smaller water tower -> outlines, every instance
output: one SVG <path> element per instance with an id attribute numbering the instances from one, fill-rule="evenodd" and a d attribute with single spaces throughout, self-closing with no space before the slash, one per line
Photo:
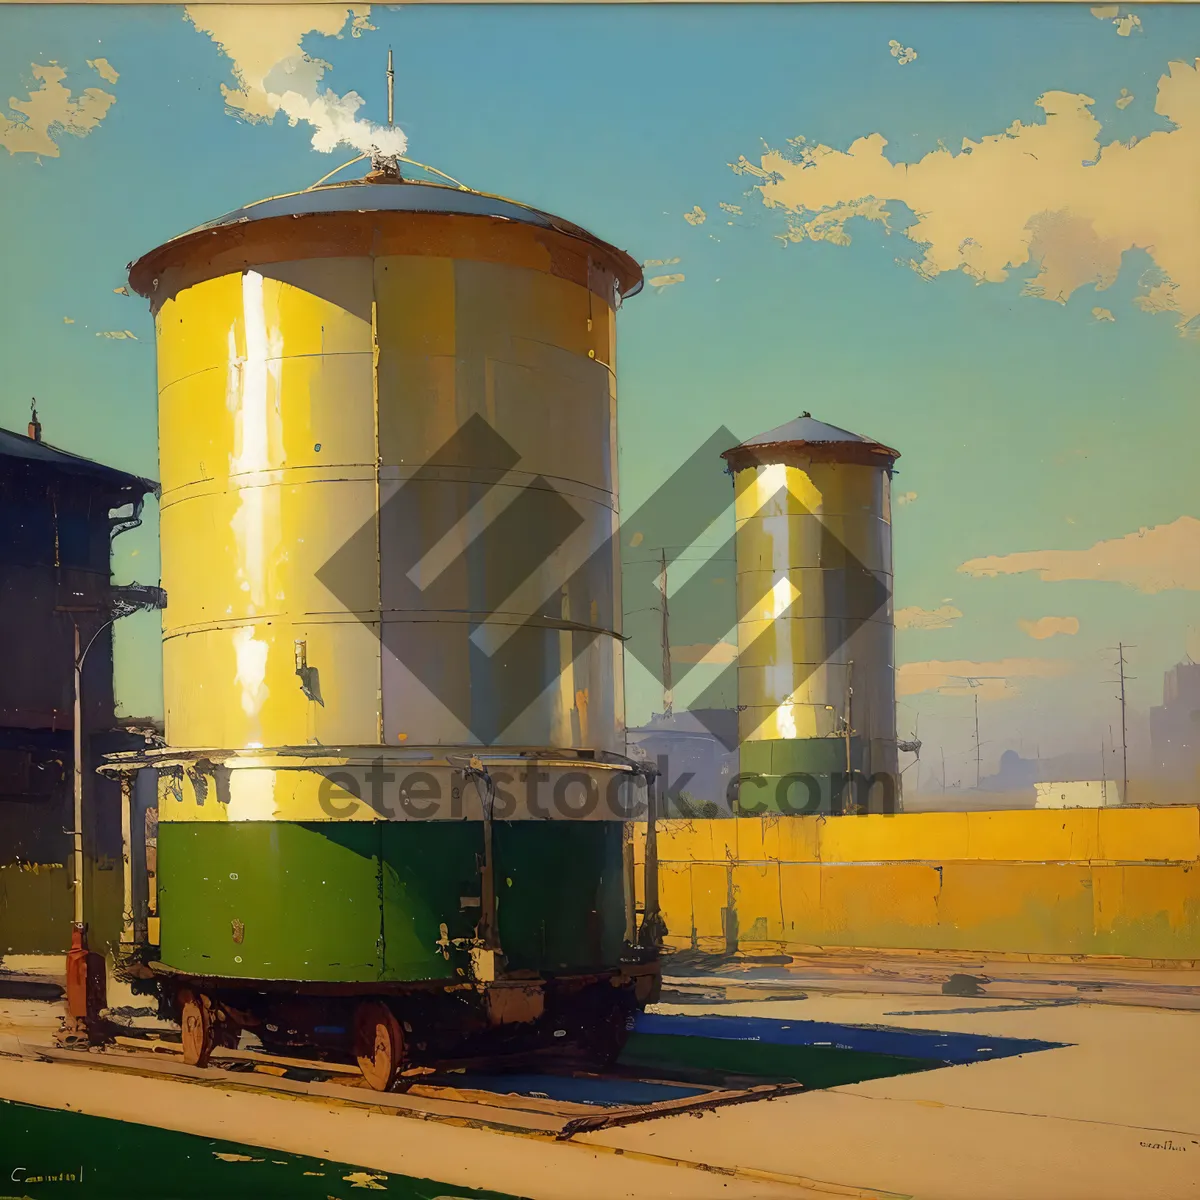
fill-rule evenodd
<path id="1" fill-rule="evenodd" d="M 735 486 L 738 629 L 738 694 L 741 767 L 740 812 L 847 812 L 869 803 L 872 812 L 899 803 L 895 703 L 890 483 L 898 451 L 804 415 L 723 453 Z"/>

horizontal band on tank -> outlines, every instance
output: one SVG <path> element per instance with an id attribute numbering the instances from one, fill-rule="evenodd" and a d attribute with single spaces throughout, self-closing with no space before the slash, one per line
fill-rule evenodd
<path id="1" fill-rule="evenodd" d="M 240 472 L 189 481 L 163 491 L 160 509 L 187 501 L 256 488 L 297 486 L 307 484 L 342 483 L 405 482 L 419 475 L 421 484 L 437 485 L 446 483 L 491 484 L 516 491 L 545 491 L 617 511 L 617 502 L 612 492 L 569 477 L 522 471 L 491 471 L 464 467 L 444 468 L 424 466 L 405 466 L 347 463 L 320 467 L 306 466 L 282 467 L 264 471 Z"/>
<path id="2" fill-rule="evenodd" d="M 615 248 L 552 228 L 536 227 L 485 215 L 374 210 L 277 217 L 185 234 L 148 253 L 129 267 L 131 287 L 150 301 L 154 312 L 181 290 L 220 276 L 296 259 L 395 256 L 419 256 L 492 262 L 521 266 L 563 278 L 589 289 L 612 308 L 620 295 L 632 295 L 641 286 L 642 272 L 632 258 Z"/>
<path id="3" fill-rule="evenodd" d="M 647 813 L 646 781 L 632 763 L 544 757 L 451 755 L 423 760 L 398 756 L 383 747 L 365 763 L 362 756 L 310 760 L 307 764 L 275 754 L 256 758 L 180 756 L 177 752 L 114 756 L 105 769 L 110 772 L 152 764 L 159 772 L 158 820 L 164 823 L 378 822 L 481 821 L 567 821 L 606 822 L 644 819 Z"/>
<path id="4" fill-rule="evenodd" d="M 639 764 L 606 750 L 519 745 L 491 748 L 466 745 L 449 746 L 425 745 L 397 746 L 381 745 L 337 746 L 297 745 L 287 746 L 231 748 L 211 747 L 165 747 L 109 754 L 97 770 L 103 773 L 120 773 L 128 770 L 182 766 L 205 762 L 236 767 L 304 767 L 312 766 L 429 765 L 462 766 L 469 757 L 478 758 L 483 766 L 525 764 L 531 761 L 567 766 L 581 765 L 602 770 L 636 771 Z"/>
<path id="5" fill-rule="evenodd" d="M 609 628 L 550 617 L 517 613 L 490 612 L 383 609 L 382 621 L 389 624 L 451 624 L 494 625 L 535 628 L 607 636 L 623 642 L 631 637 Z M 164 632 L 163 641 L 200 632 L 251 627 L 279 620 L 295 624 L 299 618 L 304 623 L 357 625 L 377 623 L 382 617 L 379 609 L 297 614 L 294 610 L 269 612 L 255 615 L 175 626 Z"/>

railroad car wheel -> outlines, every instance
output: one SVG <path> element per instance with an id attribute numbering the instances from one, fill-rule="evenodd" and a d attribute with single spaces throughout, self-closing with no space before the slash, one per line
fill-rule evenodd
<path id="1" fill-rule="evenodd" d="M 205 998 L 185 989 L 178 996 L 184 1062 L 189 1066 L 206 1067 L 214 1045 L 215 1035 L 213 1016 L 210 1006 L 205 1002 Z"/>
<path id="2" fill-rule="evenodd" d="M 359 1006 L 356 1015 L 355 1028 L 357 1060 L 366 1082 L 375 1090 L 388 1091 L 396 1084 L 403 1066 L 405 1047 L 403 1031 L 399 1022 L 386 1004 L 379 1002 L 365 1002 Z"/>

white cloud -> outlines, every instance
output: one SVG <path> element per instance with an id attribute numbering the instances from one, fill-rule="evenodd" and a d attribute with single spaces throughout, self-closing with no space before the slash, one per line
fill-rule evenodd
<path id="1" fill-rule="evenodd" d="M 912 629 L 929 630 L 950 628 L 963 614 L 957 607 L 945 606 L 930 610 L 914 606 L 907 607 L 896 611 L 894 618 L 896 629 Z"/>
<path id="2" fill-rule="evenodd" d="M 1043 581 L 1090 580 L 1123 583 L 1149 595 L 1169 590 L 1200 590 L 1200 520 L 1185 515 L 1171 523 L 1140 530 L 1122 537 L 1098 542 L 1087 550 L 1042 550 L 973 559 L 959 566 L 960 571 L 979 577 L 1037 572 Z"/>
<path id="3" fill-rule="evenodd" d="M 743 210 L 741 206 L 724 202 L 720 202 L 719 207 L 726 212 L 732 215 L 739 216 L 743 214 Z"/>
<path id="4" fill-rule="evenodd" d="M 1010 698 L 1020 693 L 1019 681 L 1031 678 L 1054 678 L 1069 673 L 1073 666 L 1065 660 L 1028 658 L 1012 658 L 990 662 L 956 661 L 932 661 L 904 664 L 897 670 L 897 695 L 902 696 L 933 692 L 945 695 L 978 695 L 984 700 Z"/>
<path id="5" fill-rule="evenodd" d="M 689 223 L 695 226 L 703 224 L 706 219 L 707 215 L 699 205 L 695 205 L 692 210 L 684 214 L 684 219 Z"/>
<path id="6" fill-rule="evenodd" d="M 755 164 L 743 157 L 731 168 L 754 178 L 763 203 L 785 214 L 784 241 L 822 240 L 847 245 L 846 223 L 855 216 L 893 227 L 889 203 L 902 202 L 915 215 L 902 229 L 924 252 L 908 264 L 925 279 L 960 270 L 980 284 L 1003 282 L 1015 268 L 1038 267 L 1025 292 L 1064 304 L 1078 288 L 1107 288 L 1117 277 L 1125 251 L 1139 249 L 1151 255 L 1159 273 L 1145 282 L 1137 303 L 1146 311 L 1172 311 L 1182 332 L 1200 315 L 1200 229 L 1191 182 L 1200 148 L 1200 62 L 1195 65 L 1173 62 L 1158 82 L 1155 110 L 1173 126 L 1133 140 L 1103 143 L 1091 96 L 1052 90 L 1038 100 L 1046 120 L 1028 126 L 1016 120 L 1002 131 L 964 142 L 957 153 L 941 147 L 909 165 L 886 157 L 887 140 L 878 132 L 857 139 L 844 151 L 796 137 L 785 150 L 768 149 Z"/>
<path id="7" fill-rule="evenodd" d="M 87 60 L 87 65 L 93 69 L 107 82 L 114 85 L 119 80 L 119 73 L 112 66 L 106 58 L 98 58 L 93 60 Z"/>
<path id="8" fill-rule="evenodd" d="M 1116 27 L 1119 36 L 1128 37 L 1136 29 L 1141 30 L 1141 19 L 1137 16 L 1130 13 L 1115 20 L 1113 23 Z"/>
<path id="9" fill-rule="evenodd" d="M 1046 616 L 1035 620 L 1027 619 L 1020 619 L 1017 626 L 1035 640 L 1044 640 L 1057 635 L 1073 636 L 1078 633 L 1080 626 L 1078 619 L 1074 617 L 1064 617 Z"/>
<path id="10" fill-rule="evenodd" d="M 122 331 L 105 331 L 97 332 L 95 336 L 112 340 L 138 340 L 135 334 L 127 330 Z"/>
<path id="11" fill-rule="evenodd" d="M 910 47 L 906 48 L 898 40 L 891 40 L 889 43 L 889 50 L 891 55 L 898 60 L 899 65 L 906 65 L 914 61 L 918 58 L 918 54 L 916 50 Z"/>
<path id="12" fill-rule="evenodd" d="M 32 75 L 42 82 L 42 86 L 30 92 L 26 101 L 11 97 L 8 103 L 10 110 L 21 115 L 12 119 L 0 111 L 0 143 L 11 154 L 32 153 L 41 157 L 60 157 L 60 150 L 56 138 L 66 134 L 83 138 L 100 124 L 117 97 L 95 87 L 86 88 L 78 97 L 72 97 L 70 89 L 62 84 L 68 73 L 54 62 L 45 65 L 31 64 Z M 98 71 L 104 78 L 108 78 L 98 64 L 108 67 L 107 60 L 94 60 Z"/>
<path id="13" fill-rule="evenodd" d="M 643 268 L 659 267 L 673 265 L 677 264 L 681 261 L 679 257 L 664 259 L 650 259 L 646 260 L 642 263 Z"/>
<path id="14" fill-rule="evenodd" d="M 899 494 L 896 498 L 896 503 L 902 506 L 910 504 L 914 502 L 918 499 L 918 493 L 914 491 L 909 491 Z"/>
<path id="15" fill-rule="evenodd" d="M 678 284 L 685 280 L 685 275 L 682 273 L 675 273 L 656 276 L 647 280 L 648 284 L 660 291 L 670 286 Z"/>
<path id="16" fill-rule="evenodd" d="M 348 23 L 353 37 L 369 29 L 369 6 L 303 5 L 224 5 L 188 5 L 184 15 L 199 31 L 208 34 L 232 62 L 237 87 L 221 86 L 227 109 L 250 121 L 271 121 L 281 111 L 293 126 L 302 120 L 313 127 L 312 146 L 325 153 L 341 145 L 390 157 L 404 155 L 408 141 L 402 130 L 374 125 L 356 115 L 365 101 L 353 90 L 341 96 L 320 87 L 330 63 L 306 54 L 301 42 L 309 33 L 338 38 Z"/>
<path id="17" fill-rule="evenodd" d="M 1090 9 L 1092 15 L 1096 18 L 1102 20 L 1109 20 L 1117 17 L 1119 13 L 1119 6 L 1115 5 L 1106 5 L 1104 6 L 1097 6 Z"/>
<path id="18" fill-rule="evenodd" d="M 1126 88 L 1122 88 L 1119 97 L 1115 100 L 1115 105 L 1120 111 L 1129 106 L 1134 100 L 1135 96 L 1129 92 Z"/>

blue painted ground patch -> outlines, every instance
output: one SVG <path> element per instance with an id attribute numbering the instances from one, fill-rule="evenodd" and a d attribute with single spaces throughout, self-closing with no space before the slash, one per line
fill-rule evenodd
<path id="1" fill-rule="evenodd" d="M 730 1016 L 695 1016 L 640 1013 L 634 1029 L 635 1034 L 761 1043 L 780 1046 L 816 1047 L 921 1060 L 925 1062 L 956 1065 L 1003 1058 L 1062 1047 L 1065 1043 L 872 1025 L 862 1026 L 803 1020 L 785 1020 Z"/>

